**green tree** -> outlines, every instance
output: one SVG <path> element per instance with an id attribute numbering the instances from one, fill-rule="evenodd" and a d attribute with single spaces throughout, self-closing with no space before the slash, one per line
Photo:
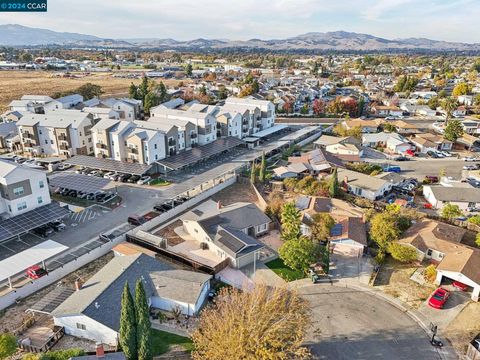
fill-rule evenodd
<path id="1" fill-rule="evenodd" d="M 193 68 L 191 64 L 187 64 L 185 67 L 185 74 L 189 77 L 193 76 L 192 75 Z"/>
<path id="2" fill-rule="evenodd" d="M 287 241 L 291 240 L 295 240 L 299 238 L 301 234 L 301 216 L 300 212 L 296 207 L 294 202 L 288 202 L 283 205 L 281 212 L 281 221 L 282 239 Z"/>
<path id="3" fill-rule="evenodd" d="M 89 100 L 95 97 L 98 97 L 104 93 L 101 86 L 95 84 L 89 83 L 87 83 L 77 88 L 76 92 L 81 95 L 83 96 L 84 100 Z"/>
<path id="4" fill-rule="evenodd" d="M 151 326 L 149 314 L 149 307 L 142 280 L 140 279 L 136 282 L 135 295 L 135 302 L 137 333 L 138 360 L 151 360 L 153 357 L 152 353 L 151 334 Z"/>
<path id="5" fill-rule="evenodd" d="M 128 360 L 133 360 L 137 359 L 137 335 L 136 322 L 135 305 L 127 282 L 126 281 L 123 291 L 121 302 L 120 328 L 119 333 L 119 343 L 123 352 Z"/>
<path id="6" fill-rule="evenodd" d="M 13 334 L 9 333 L 2 333 L 4 334 L 0 334 L 0 359 L 4 359 L 11 356 L 12 355 L 16 352 L 17 346 L 17 340 L 15 336 Z"/>
<path id="7" fill-rule="evenodd" d="M 303 236 L 297 239 L 292 239 L 283 243 L 279 250 L 280 257 L 288 267 L 294 270 L 306 272 L 311 264 L 316 263 L 320 254 L 320 247 L 317 242 L 315 242 Z"/>
<path id="8" fill-rule="evenodd" d="M 266 176 L 266 161 L 265 152 L 263 152 L 262 155 L 260 167 L 259 176 L 259 181 L 263 183 L 265 182 Z"/>
<path id="9" fill-rule="evenodd" d="M 330 235 L 331 230 L 335 224 L 335 220 L 327 213 L 317 213 L 312 216 L 313 223 L 310 227 L 311 233 L 311 239 L 318 241 L 326 241 Z"/>
<path id="10" fill-rule="evenodd" d="M 140 100 L 140 97 L 138 92 L 138 88 L 135 84 L 131 83 L 129 87 L 129 96 L 130 98 Z"/>
<path id="11" fill-rule="evenodd" d="M 443 207 L 441 211 L 441 215 L 443 218 L 450 219 L 456 218 L 463 215 L 463 214 L 458 205 L 447 203 L 443 206 Z"/>
<path id="12" fill-rule="evenodd" d="M 453 116 L 453 112 L 457 109 L 458 105 L 458 103 L 456 99 L 452 97 L 450 97 L 443 99 L 443 101 L 441 103 L 442 108 L 445 110 L 446 114 L 446 121 L 448 124 L 448 122 Z"/>
<path id="13" fill-rule="evenodd" d="M 412 262 L 416 260 L 417 260 L 417 253 L 416 249 L 410 246 L 397 243 L 398 242 L 392 242 L 388 247 L 388 251 L 394 259 L 395 259 L 401 262 L 408 263 Z"/>
<path id="14" fill-rule="evenodd" d="M 162 103 L 168 101 L 168 94 L 167 89 L 163 82 L 160 82 L 157 89 L 158 99 L 159 99 L 159 103 Z"/>
<path id="15" fill-rule="evenodd" d="M 440 101 L 438 96 L 434 96 L 428 100 L 427 105 L 431 108 L 429 109 L 436 110 L 440 105 Z"/>
<path id="16" fill-rule="evenodd" d="M 147 114 L 149 114 L 151 108 L 156 106 L 160 104 L 158 96 L 153 92 L 151 91 L 146 94 L 144 101 L 144 109 Z"/>
<path id="17" fill-rule="evenodd" d="M 478 225 L 480 226 L 480 215 L 476 215 L 471 217 L 468 219 L 468 222 L 473 224 Z"/>
<path id="18" fill-rule="evenodd" d="M 145 75 L 144 77 L 143 75 L 142 80 L 138 88 L 138 94 L 140 98 L 144 103 L 145 101 L 145 96 L 146 98 L 148 91 L 149 93 L 149 80 Z"/>
<path id="19" fill-rule="evenodd" d="M 457 119 L 455 119 L 448 122 L 445 128 L 444 135 L 445 139 L 454 142 L 463 135 L 464 132 L 462 123 Z"/>
<path id="20" fill-rule="evenodd" d="M 320 252 L 321 254 L 322 265 L 323 271 L 327 274 L 329 273 L 330 257 L 330 253 L 329 246 L 327 243 L 325 246 L 321 246 Z"/>
<path id="21" fill-rule="evenodd" d="M 329 187 L 329 194 L 331 198 L 334 198 L 340 195 L 340 190 L 338 178 L 338 172 L 336 166 L 330 180 Z"/>
<path id="22" fill-rule="evenodd" d="M 250 172 L 250 180 L 252 184 L 255 184 L 256 178 L 256 170 L 255 161 L 252 161 Z"/>
<path id="23" fill-rule="evenodd" d="M 480 233 L 477 233 L 476 236 L 475 243 L 477 247 L 480 247 Z"/>
<path id="24" fill-rule="evenodd" d="M 371 219 L 370 226 L 370 231 L 369 233 L 371 238 L 379 247 L 380 251 L 387 252 L 389 245 L 400 237 L 401 232 L 397 225 L 396 216 L 387 212 L 377 214 Z"/>

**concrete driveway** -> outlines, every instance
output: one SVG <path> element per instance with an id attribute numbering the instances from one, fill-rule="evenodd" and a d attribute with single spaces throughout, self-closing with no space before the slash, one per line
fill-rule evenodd
<path id="1" fill-rule="evenodd" d="M 330 270 L 329 274 L 332 281 L 339 281 L 341 280 L 346 281 L 350 280 L 359 282 L 366 285 L 369 283 L 370 277 L 373 271 L 373 265 L 371 260 L 369 257 L 363 256 L 359 258 L 350 256 L 344 256 L 336 254 L 330 254 Z"/>
<path id="2" fill-rule="evenodd" d="M 420 326 L 407 314 L 401 311 L 382 298 L 365 291 L 324 284 L 302 286 L 298 289 L 299 293 L 307 299 L 311 305 L 313 325 L 308 334 L 307 343 L 316 359 L 348 360 L 373 359 L 405 360 L 418 359 L 427 360 L 444 358 L 430 345 L 428 336 Z"/>
<path id="3" fill-rule="evenodd" d="M 453 319 L 460 313 L 470 300 L 470 294 L 468 293 L 457 290 L 450 285 L 445 286 L 441 286 L 452 292 L 451 293 L 450 296 L 445 305 L 444 309 L 437 309 L 433 308 L 428 305 L 428 299 L 422 304 L 417 311 L 434 324 L 438 326 L 439 330 L 444 330 Z"/>

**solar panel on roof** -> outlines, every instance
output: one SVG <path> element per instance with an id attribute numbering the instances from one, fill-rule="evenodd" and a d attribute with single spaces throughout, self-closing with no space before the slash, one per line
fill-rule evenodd
<path id="1" fill-rule="evenodd" d="M 68 209 L 61 207 L 56 203 L 52 202 L 52 203 L 16 216 L 12 218 L 0 221 L 0 242 L 28 232 L 52 221 L 60 219 L 67 215 L 70 211 Z"/>
<path id="2" fill-rule="evenodd" d="M 90 168 L 129 174 L 136 175 L 142 175 L 148 171 L 152 167 L 149 165 L 138 163 L 130 163 L 109 159 L 105 159 L 97 158 L 89 156 L 81 155 L 77 155 L 67 160 L 67 163 L 74 165 L 83 166 Z"/>
<path id="3" fill-rule="evenodd" d="M 63 175 L 54 176 L 49 178 L 49 184 L 53 187 L 57 188 L 57 187 L 89 193 L 93 193 L 99 191 L 103 189 L 110 184 L 110 180 L 98 177 L 79 174 L 61 174 Z"/>
<path id="4" fill-rule="evenodd" d="M 36 303 L 31 309 L 32 310 L 38 312 L 46 313 L 50 314 L 71 295 L 74 293 L 74 289 L 70 288 L 62 287 L 57 287 Z"/>
<path id="5" fill-rule="evenodd" d="M 221 230 L 218 232 L 220 236 L 219 241 L 229 248 L 231 250 L 236 253 L 242 249 L 245 245 L 245 244 L 240 241 L 230 234 L 223 230 Z"/>
<path id="6" fill-rule="evenodd" d="M 340 236 L 342 234 L 343 230 L 342 224 L 335 224 L 331 230 L 331 236 Z"/>

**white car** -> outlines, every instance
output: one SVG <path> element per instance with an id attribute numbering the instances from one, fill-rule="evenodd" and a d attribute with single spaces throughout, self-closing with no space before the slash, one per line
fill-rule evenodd
<path id="1" fill-rule="evenodd" d="M 62 163 L 58 165 L 57 170 L 64 170 L 68 169 L 72 167 L 72 165 L 67 163 Z"/>
<path id="2" fill-rule="evenodd" d="M 478 160 L 474 157 L 464 157 L 463 160 L 469 162 L 473 162 Z"/>
<path id="3" fill-rule="evenodd" d="M 440 153 L 441 153 L 446 157 L 452 157 L 452 154 L 446 151 L 440 151 Z"/>
<path id="4" fill-rule="evenodd" d="M 438 157 L 441 158 L 445 158 L 446 156 L 442 153 L 444 152 L 437 151 L 435 152 Z"/>
<path id="5" fill-rule="evenodd" d="M 147 184 L 153 179 L 149 176 L 142 176 L 137 182 L 137 184 L 142 185 Z"/>
<path id="6" fill-rule="evenodd" d="M 477 168 L 477 166 L 473 165 L 467 165 L 463 166 L 463 169 L 466 170 L 476 170 Z"/>
<path id="7" fill-rule="evenodd" d="M 113 172 L 108 172 L 104 174 L 103 178 L 107 179 L 111 179 L 109 178 L 116 173 Z"/>

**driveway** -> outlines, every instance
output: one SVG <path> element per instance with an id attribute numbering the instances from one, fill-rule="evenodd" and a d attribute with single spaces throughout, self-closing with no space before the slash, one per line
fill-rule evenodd
<path id="1" fill-rule="evenodd" d="M 470 294 L 465 292 L 459 291 L 455 289 L 450 285 L 445 286 L 441 286 L 451 291 L 450 297 L 449 298 L 443 309 L 434 309 L 428 305 L 428 299 L 419 307 L 418 312 L 434 324 L 438 326 L 439 330 L 445 330 L 449 323 L 454 320 L 456 316 L 460 313 L 470 300 Z"/>
<path id="2" fill-rule="evenodd" d="M 299 293 L 307 299 L 311 305 L 313 325 L 308 334 L 307 343 L 316 359 L 348 360 L 355 359 L 372 360 L 376 359 L 403 360 L 418 359 L 427 360 L 444 358 L 430 345 L 428 336 L 420 326 L 407 314 L 401 311 L 383 299 L 365 291 L 325 284 L 316 284 L 299 288 Z"/>
<path id="3" fill-rule="evenodd" d="M 355 257 L 338 255 L 333 253 L 330 257 L 330 269 L 329 274 L 332 281 L 347 280 L 357 281 L 363 284 L 368 285 L 373 269 L 373 265 L 371 259 L 365 256 L 359 258 Z"/>

